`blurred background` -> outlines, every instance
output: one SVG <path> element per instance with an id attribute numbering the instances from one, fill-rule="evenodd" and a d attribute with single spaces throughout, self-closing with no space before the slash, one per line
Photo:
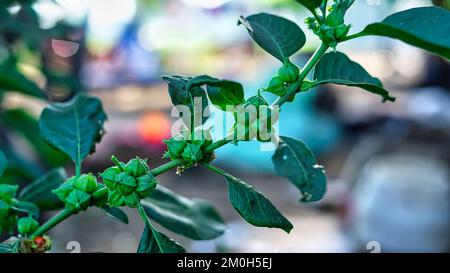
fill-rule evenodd
<path id="1" fill-rule="evenodd" d="M 252 227 L 242 220 L 227 201 L 226 183 L 222 178 L 200 167 L 186 171 L 181 177 L 172 172 L 159 176 L 161 184 L 185 196 L 210 200 L 230 225 L 225 235 L 212 241 L 192 241 L 167 232 L 193 252 L 446 252 L 450 249 L 449 187 L 450 183 L 450 66 L 449 62 L 397 41 L 379 37 L 367 37 L 338 45 L 338 49 L 360 63 L 374 76 L 379 77 L 397 99 L 396 103 L 381 103 L 379 97 L 356 88 L 327 85 L 297 96 L 296 101 L 284 107 L 280 124 L 280 134 L 303 140 L 316 154 L 320 163 L 325 166 L 329 182 L 327 194 L 322 201 L 309 205 L 300 204 L 298 190 L 284 179 L 275 176 L 271 160 L 272 152 L 261 152 L 258 142 L 241 143 L 237 146 L 229 145 L 217 150 L 217 164 L 264 192 L 295 226 L 289 235 L 280 230 Z M 302 65 L 321 42 L 303 25 L 303 19 L 309 15 L 306 9 L 291 0 L 56 0 L 23 1 L 1 0 L 14 3 L 0 13 L 0 62 L 14 62 L 17 68 L 47 91 L 52 101 L 65 101 L 82 89 L 100 98 L 109 117 L 104 138 L 84 164 L 82 169 L 96 173 L 111 165 L 109 158 L 114 153 L 125 162 L 134 156 L 148 157 L 151 167 L 165 162 L 160 158 L 165 148 L 161 140 L 170 136 L 171 123 L 176 120 L 170 116 L 171 104 L 166 85 L 160 78 L 165 74 L 199 75 L 204 74 L 243 82 L 247 98 L 266 85 L 281 64 L 253 43 L 244 28 L 236 26 L 238 16 L 261 12 L 273 13 L 297 21 L 309 38 L 306 45 L 292 60 Z M 26 184 L 56 166 L 67 166 L 67 173 L 73 174 L 72 164 L 65 157 L 46 145 L 40 137 L 36 121 L 46 102 L 33 97 L 0 91 L 0 145 L 10 164 L 0 183 L 15 181 Z M 129 226 L 116 222 L 94 208 L 70 219 L 51 231 L 55 252 L 70 252 L 66 247 L 70 241 L 80 242 L 82 252 L 135 252 L 143 227 L 136 212 L 128 210 L 131 221 Z M 421 1 L 358 0 L 348 14 L 347 21 L 353 25 L 351 32 L 359 31 L 367 24 L 381 20 L 391 13 L 413 7 L 436 4 L 449 9 L 450 1 Z"/>

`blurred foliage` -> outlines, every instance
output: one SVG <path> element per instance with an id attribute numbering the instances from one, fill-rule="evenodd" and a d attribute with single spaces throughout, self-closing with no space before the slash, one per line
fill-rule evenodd
<path id="1" fill-rule="evenodd" d="M 65 37 L 70 30 L 65 24 L 58 24 L 54 27 L 49 29 L 41 29 L 39 18 L 31 5 L 36 1 L 12 1 L 0 0 L 0 148 L 4 153 L 8 163 L 4 174 L 0 179 L 0 183 L 8 183 L 19 184 L 31 182 L 55 167 L 65 165 L 68 161 L 68 157 L 49 146 L 40 136 L 38 123 L 36 118 L 24 109 L 18 108 L 10 109 L 4 105 L 5 96 L 11 91 L 26 96 L 31 96 L 41 100 L 53 99 L 52 94 L 46 91 L 31 78 L 20 69 L 22 64 L 26 64 L 32 67 L 42 75 L 46 76 L 45 80 L 46 84 L 45 89 L 49 89 L 51 83 L 56 79 L 64 82 L 69 86 L 79 88 L 79 86 L 65 79 L 56 78 L 52 73 L 52 69 L 47 66 L 44 47 L 50 43 L 50 38 Z"/>

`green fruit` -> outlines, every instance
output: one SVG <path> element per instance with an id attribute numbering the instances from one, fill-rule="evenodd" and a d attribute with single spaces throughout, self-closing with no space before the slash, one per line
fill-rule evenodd
<path id="1" fill-rule="evenodd" d="M 287 91 L 286 87 L 283 81 L 277 76 L 276 76 L 271 79 L 268 86 L 265 91 L 272 93 L 278 96 L 283 96 Z"/>
<path id="2" fill-rule="evenodd" d="M 125 171 L 132 175 L 132 176 L 137 177 L 144 175 L 149 171 L 149 168 L 146 162 L 146 160 L 141 159 L 137 157 L 131 160 L 126 164 Z"/>
<path id="3" fill-rule="evenodd" d="M 87 193 L 93 193 L 97 188 L 97 180 L 95 176 L 91 174 L 82 174 L 78 179 L 73 182 L 73 184 L 74 188 L 78 189 Z"/>
<path id="4" fill-rule="evenodd" d="M 109 206 L 114 207 L 119 207 L 124 205 L 124 198 L 120 192 L 118 191 L 109 191 L 108 198 L 108 202 Z"/>
<path id="5" fill-rule="evenodd" d="M 39 227 L 39 223 L 34 219 L 30 216 L 28 217 L 24 217 L 19 219 L 17 223 L 18 232 L 22 235 L 28 235 L 32 233 Z"/>
<path id="6" fill-rule="evenodd" d="M 194 164 L 199 161 L 203 158 L 203 154 L 201 149 L 201 145 L 200 144 L 188 143 L 182 154 L 183 159 L 187 161 L 188 163 L 188 165 L 190 165 Z"/>
<path id="7" fill-rule="evenodd" d="M 137 185 L 136 179 L 130 174 L 126 172 L 123 172 L 116 176 L 117 189 L 122 193 L 120 194 L 126 195 L 134 191 L 134 190 Z"/>
<path id="8" fill-rule="evenodd" d="M 124 201 L 126 205 L 127 206 L 131 208 L 136 208 L 138 205 L 140 201 L 140 198 L 136 192 L 132 192 L 131 194 L 124 196 L 123 197 Z"/>
<path id="9" fill-rule="evenodd" d="M 157 181 L 151 174 L 148 174 L 137 178 L 137 181 L 138 185 L 136 189 L 136 191 L 142 199 L 149 197 L 154 191 L 156 187 L 158 182 Z"/>
<path id="10" fill-rule="evenodd" d="M 278 71 L 278 76 L 280 80 L 287 83 L 291 83 L 295 82 L 299 75 L 300 71 L 300 70 L 296 65 L 292 63 L 288 60 L 286 60 L 284 64 Z"/>
<path id="11" fill-rule="evenodd" d="M 65 200 L 66 206 L 68 208 L 73 211 L 76 211 L 85 210 L 89 207 L 90 203 L 91 195 L 83 191 L 77 189 L 73 189 L 69 194 Z"/>
<path id="12" fill-rule="evenodd" d="M 121 173 L 121 171 L 119 167 L 115 166 L 107 169 L 100 175 L 102 179 L 104 184 L 110 189 L 114 189 L 115 188 L 116 180 L 116 176 Z"/>
<path id="13" fill-rule="evenodd" d="M 51 191 L 59 197 L 59 199 L 65 203 L 65 201 L 68 196 L 72 191 L 74 188 L 71 182 L 69 182 L 69 180 L 62 184 L 57 188 Z"/>
<path id="14" fill-rule="evenodd" d="M 187 141 L 185 140 L 180 136 L 175 136 L 168 140 L 164 140 L 167 146 L 168 156 L 169 154 L 170 159 L 174 160 L 180 158 L 182 153 L 187 145 Z"/>

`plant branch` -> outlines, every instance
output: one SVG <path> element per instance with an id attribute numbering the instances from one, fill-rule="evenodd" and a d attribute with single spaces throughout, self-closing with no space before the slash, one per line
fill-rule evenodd
<path id="1" fill-rule="evenodd" d="M 297 92 L 303 81 L 310 72 L 329 48 L 327 44 L 322 43 L 307 63 L 300 73 L 296 82 L 290 86 L 287 93 L 276 101 L 273 105 L 277 105 L 281 107 L 283 104 L 293 98 Z M 50 219 L 36 230 L 32 235 L 33 237 L 42 235 L 75 213 L 65 208 L 59 213 Z M 155 177 L 164 173 L 183 164 L 183 160 L 179 159 L 177 160 L 173 160 L 158 167 L 149 172 Z M 216 141 L 205 148 L 205 152 L 211 152 L 233 141 L 228 136 L 223 139 Z M 228 175 L 223 171 L 207 163 L 200 163 L 213 171 L 223 175 Z M 102 191 L 92 196 L 96 200 L 104 198 L 108 191 Z M 123 164 L 113 155 L 112 160 L 117 166 L 123 170 Z M 152 229 L 153 232 L 153 228 L 149 225 Z"/>
<path id="2" fill-rule="evenodd" d="M 285 102 L 292 100 L 295 95 L 297 92 L 303 81 L 319 61 L 326 52 L 328 50 L 329 46 L 328 44 L 322 43 L 321 45 L 309 60 L 301 71 L 298 78 L 296 82 L 291 85 L 288 89 L 288 91 L 285 95 L 281 97 L 276 101 L 275 101 L 273 105 L 277 105 L 281 107 Z"/>
<path id="3" fill-rule="evenodd" d="M 73 214 L 74 214 L 74 212 L 66 208 L 65 208 L 38 228 L 31 236 L 32 237 L 40 236 L 42 235 L 55 226 L 66 219 Z"/>

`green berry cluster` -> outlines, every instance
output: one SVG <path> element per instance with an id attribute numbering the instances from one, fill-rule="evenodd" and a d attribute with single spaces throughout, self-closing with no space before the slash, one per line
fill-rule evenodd
<path id="1" fill-rule="evenodd" d="M 146 161 L 137 157 L 131 160 L 126 164 L 120 162 L 113 156 L 113 160 L 116 165 L 105 170 L 101 175 L 104 183 L 109 190 L 107 204 L 112 207 L 126 206 L 134 208 L 138 206 L 140 200 L 149 197 L 154 191 L 158 183 L 155 177 L 149 172 L 149 168 Z"/>
<path id="2" fill-rule="evenodd" d="M 335 0 L 332 6 L 329 7 L 329 13 L 323 25 L 318 23 L 315 17 L 309 17 L 305 19 L 305 22 L 308 26 L 315 34 L 319 36 L 324 43 L 328 44 L 332 47 L 335 48 L 338 42 L 347 35 L 351 27 L 351 25 L 344 24 L 344 17 L 346 12 L 350 7 L 353 4 L 354 0 Z"/>
<path id="3" fill-rule="evenodd" d="M 89 173 L 90 174 L 83 174 L 78 177 L 74 176 L 69 179 L 53 191 L 65 204 L 66 208 L 76 212 L 86 210 L 89 206 L 93 205 L 101 207 L 105 204 L 106 200 L 97 200 L 93 198 L 93 194 L 98 191 L 100 191 L 105 187 L 101 184 L 97 182 L 97 178 L 93 174 Z"/>
<path id="4" fill-rule="evenodd" d="M 4 231 L 8 232 L 12 232 L 16 224 L 18 216 L 18 212 L 12 208 L 14 198 L 19 187 L 16 185 L 0 184 L 0 234 Z"/>
<path id="5" fill-rule="evenodd" d="M 184 161 L 183 167 L 187 168 L 194 166 L 199 162 L 203 161 L 208 163 L 214 159 L 214 153 L 204 151 L 204 149 L 212 143 L 212 139 L 209 130 L 200 130 L 190 135 L 188 131 L 184 131 L 177 135 L 167 140 L 164 140 L 167 146 L 167 150 L 163 157 L 165 158 L 169 158 L 172 160 L 176 160 L 180 159 Z"/>

